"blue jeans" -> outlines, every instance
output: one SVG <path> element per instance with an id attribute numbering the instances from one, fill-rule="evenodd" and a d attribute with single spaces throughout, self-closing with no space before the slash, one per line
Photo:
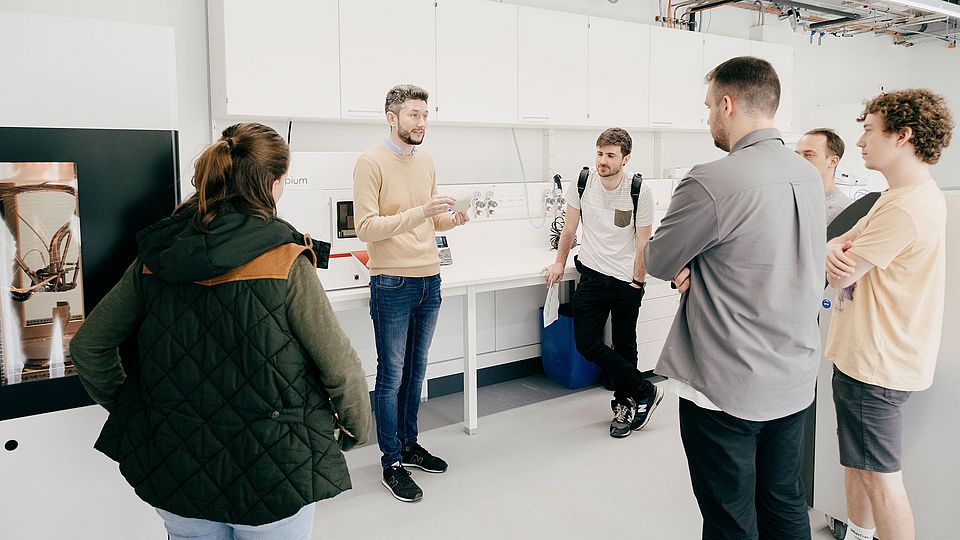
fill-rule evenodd
<path id="1" fill-rule="evenodd" d="M 379 275 L 370 277 L 370 312 L 373 323 L 378 358 L 374 402 L 374 409 L 379 447 L 382 453 L 381 464 L 384 469 L 401 459 L 401 450 L 410 448 L 417 442 L 419 405 L 423 381 L 425 376 L 429 347 L 432 341 L 441 302 L 439 275 L 420 278 Z"/>
<path id="2" fill-rule="evenodd" d="M 271 523 L 255 526 L 229 524 L 193 518 L 187 518 L 159 509 L 155 509 L 163 520 L 170 540 L 310 540 L 314 521 L 316 504 L 312 503 L 305 506 L 294 515 Z"/>

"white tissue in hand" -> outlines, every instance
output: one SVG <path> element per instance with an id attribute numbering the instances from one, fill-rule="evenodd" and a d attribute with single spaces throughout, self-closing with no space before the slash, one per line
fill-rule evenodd
<path id="1" fill-rule="evenodd" d="M 548 288 L 544 306 L 543 317 L 543 322 L 544 328 L 546 328 L 558 319 L 559 297 L 559 286 L 555 283 Z"/>
<path id="2" fill-rule="evenodd" d="M 464 212 L 469 209 L 471 202 L 471 198 L 467 197 L 463 198 L 457 199 L 451 207 L 451 211 L 456 212 Z"/>

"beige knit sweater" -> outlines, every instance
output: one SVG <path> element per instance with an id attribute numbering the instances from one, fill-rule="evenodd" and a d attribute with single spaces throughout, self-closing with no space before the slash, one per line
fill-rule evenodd
<path id="1" fill-rule="evenodd" d="M 369 258 L 368 266 L 372 275 L 393 275 L 407 277 L 424 277 L 439 274 L 439 258 L 435 237 L 436 232 L 453 228 L 452 214 L 442 214 L 429 219 L 425 218 L 421 207 L 437 194 L 436 175 L 433 161 L 429 154 L 419 151 L 407 156 L 401 156 L 382 143 L 360 156 L 354 169 L 354 207 L 355 225 L 359 239 L 367 243 Z"/>

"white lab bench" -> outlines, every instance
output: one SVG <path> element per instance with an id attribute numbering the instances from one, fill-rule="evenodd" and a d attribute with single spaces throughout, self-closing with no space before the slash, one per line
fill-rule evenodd
<path id="1" fill-rule="evenodd" d="M 479 293 L 511 289 L 543 284 L 545 278 L 539 272 L 555 260 L 556 252 L 545 248 L 534 248 L 500 252 L 470 253 L 458 254 L 454 264 L 441 267 L 441 291 L 445 298 L 463 296 L 463 327 L 464 429 L 467 434 L 475 434 L 478 426 L 477 399 L 477 297 Z M 648 283 L 644 303 L 655 307 L 642 311 L 637 328 L 644 328 L 652 323 L 658 324 L 656 336 L 646 332 L 638 338 L 641 348 L 651 343 L 657 347 L 654 352 L 658 354 L 676 310 L 677 294 L 669 287 L 669 283 L 648 276 Z M 367 307 L 369 302 L 369 286 L 327 292 L 334 311 L 343 311 Z M 574 249 L 569 257 L 563 278 L 564 282 L 580 278 L 573 264 Z M 669 313 L 661 313 L 664 301 L 673 306 Z M 667 324 L 655 323 L 667 319 Z"/>

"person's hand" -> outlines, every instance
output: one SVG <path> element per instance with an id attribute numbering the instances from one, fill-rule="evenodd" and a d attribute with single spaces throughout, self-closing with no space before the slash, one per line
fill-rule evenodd
<path id="1" fill-rule="evenodd" d="M 456 202 L 455 199 L 448 196 L 442 196 L 438 195 L 433 197 L 430 201 L 422 206 L 423 213 L 426 218 L 431 218 L 448 211 L 452 205 Z"/>
<path id="2" fill-rule="evenodd" d="M 466 212 L 455 212 L 452 217 L 452 222 L 454 226 L 460 226 L 466 224 L 470 219 Z"/>
<path id="3" fill-rule="evenodd" d="M 673 283 L 675 287 L 681 295 L 685 293 L 689 289 L 690 285 L 690 271 L 689 267 L 683 267 L 677 274 L 673 279 Z"/>
<path id="4" fill-rule="evenodd" d="M 856 263 L 854 259 L 845 253 L 853 246 L 853 241 L 847 241 L 842 244 L 832 244 L 827 246 L 826 261 L 826 272 L 832 279 L 843 279 L 850 276 L 855 270 Z"/>
<path id="5" fill-rule="evenodd" d="M 554 263 L 541 270 L 541 274 L 545 274 L 547 286 L 550 286 L 561 281 L 564 273 L 564 265 L 560 263 Z"/>
<path id="6" fill-rule="evenodd" d="M 355 435 L 342 424 L 338 414 L 334 413 L 335 439 L 342 450 L 345 451 L 352 449 L 356 444 L 357 440 Z"/>

